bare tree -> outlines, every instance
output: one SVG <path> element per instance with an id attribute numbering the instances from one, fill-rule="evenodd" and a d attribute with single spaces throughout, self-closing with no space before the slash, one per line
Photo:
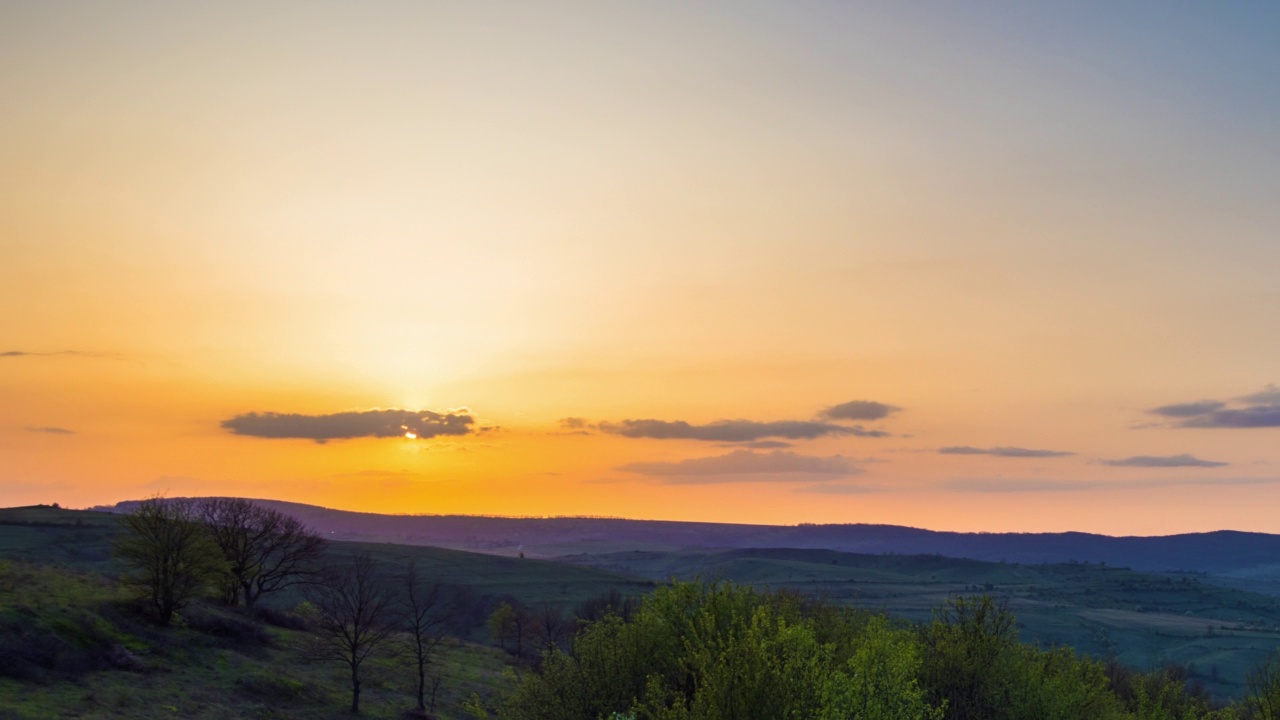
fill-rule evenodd
<path id="1" fill-rule="evenodd" d="M 260 506 L 241 498 L 210 498 L 199 502 L 200 515 L 211 536 L 220 548 L 228 566 L 230 579 L 224 590 L 224 600 L 235 606 L 242 600 L 246 607 L 252 608 L 261 596 L 307 581 L 322 550 L 323 540 L 296 518 L 276 510 Z"/>
<path id="2" fill-rule="evenodd" d="M 325 568 L 319 582 L 306 586 L 305 593 L 314 610 L 317 642 L 309 653 L 314 659 L 338 662 L 346 665 L 351 672 L 352 692 L 351 713 L 358 713 L 361 688 L 361 667 L 366 660 L 379 650 L 396 629 L 396 600 L 391 588 L 377 570 L 371 556 L 362 552 L 355 552 L 347 563 Z"/>
<path id="3" fill-rule="evenodd" d="M 225 569 L 215 545 L 211 542 L 197 518 L 193 502 L 185 499 L 168 500 L 158 496 L 143 501 L 134 511 L 123 516 L 126 532 L 117 543 L 116 553 L 131 569 L 125 579 L 140 589 L 160 624 L 168 625 L 176 612 L 181 610 L 194 597 L 224 576 Z"/>
<path id="4" fill-rule="evenodd" d="M 443 596 L 441 584 L 437 581 L 427 583 L 418 575 L 416 562 L 410 561 L 405 576 L 405 590 L 401 597 L 408 654 L 415 662 L 417 674 L 417 710 L 424 712 L 428 710 L 426 699 L 428 685 L 427 671 L 437 649 L 444 638 L 451 611 Z M 434 699 L 441 679 L 437 675 L 431 686 L 432 701 L 430 710 L 434 713 Z"/>
<path id="5" fill-rule="evenodd" d="M 545 605 L 533 617 L 534 630 L 543 650 L 551 650 L 558 647 L 564 642 L 568 640 L 571 628 L 575 625 L 575 620 L 564 612 L 559 606 Z"/>

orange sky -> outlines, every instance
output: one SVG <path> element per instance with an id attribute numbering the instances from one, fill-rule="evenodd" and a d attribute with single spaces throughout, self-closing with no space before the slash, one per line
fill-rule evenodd
<path id="1" fill-rule="evenodd" d="M 945 4 L 869 9 L 802 3 L 543 4 L 291 3 L 182 7 L 138 0 L 116 4 L 9 2 L 0 18 L 0 318 L 0 506 L 52 501 L 80 507 L 151 495 L 238 494 L 384 512 L 570 514 L 766 523 L 867 522 L 969 530 L 1084 530 L 1134 535 L 1229 528 L 1280 532 L 1280 391 L 1280 242 L 1280 84 L 1273 9 L 1169 9 L 1159 18 L 1108 6 L 1040 5 L 994 16 Z"/>

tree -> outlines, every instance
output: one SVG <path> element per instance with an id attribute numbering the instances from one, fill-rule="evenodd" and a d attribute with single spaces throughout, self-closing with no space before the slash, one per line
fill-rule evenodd
<path id="1" fill-rule="evenodd" d="M 913 633 L 889 628 L 887 621 L 865 622 L 857 614 L 828 612 L 823 605 L 783 593 L 763 593 L 735 586 L 676 583 L 649 594 L 628 620 L 609 613 L 574 636 L 569 653 L 555 647 L 543 654 L 541 664 L 524 678 L 502 706 L 504 720 L 573 720 L 581 718 L 630 718 L 725 720 L 772 718 L 827 720 L 936 720 L 942 713 L 928 704 L 915 676 L 920 662 L 920 646 Z M 821 636 L 830 629 L 855 637 L 848 654 L 840 654 L 839 644 Z M 825 615 L 822 626 L 812 620 L 817 613 Z"/>
<path id="2" fill-rule="evenodd" d="M 1260 720 L 1280 720 L 1280 652 L 1273 655 L 1266 661 L 1249 672 L 1246 681 L 1246 691 L 1241 702 L 1249 718 Z"/>
<path id="3" fill-rule="evenodd" d="M 534 632 L 543 651 L 557 648 L 568 641 L 576 621 L 573 617 L 567 615 L 560 607 L 552 605 L 545 605 L 537 611 L 533 618 Z"/>
<path id="4" fill-rule="evenodd" d="M 954 597 L 936 613 L 933 622 L 920 630 L 924 647 L 920 675 L 921 684 L 933 704 L 945 707 L 948 720 L 1020 720 L 1027 718 L 1086 720 L 1110 720 L 1126 717 L 1121 702 L 1109 688 L 1105 666 L 1101 662 L 1076 656 L 1069 648 L 1042 649 L 1019 642 L 1016 620 L 1005 604 L 988 597 Z"/>
<path id="5" fill-rule="evenodd" d="M 450 612 L 444 600 L 440 582 L 424 583 L 417 573 L 416 563 L 410 560 L 405 577 L 405 591 L 401 598 L 404 627 L 407 632 L 406 641 L 409 655 L 414 661 L 417 673 L 417 710 L 424 712 L 428 710 L 426 701 L 427 681 L 427 671 L 437 648 L 445 636 L 445 629 L 450 618 Z M 432 709 L 434 713 L 434 696 L 440 680 L 436 677 L 432 687 Z"/>
<path id="6" fill-rule="evenodd" d="M 124 516 L 125 533 L 116 545 L 116 553 L 130 568 L 125 580 L 139 588 L 159 623 L 165 625 L 198 594 L 225 577 L 225 568 L 216 546 L 210 540 L 197 518 L 193 503 L 186 499 L 169 500 L 156 496 L 142 502 L 137 509 Z"/>
<path id="7" fill-rule="evenodd" d="M 307 581 L 313 573 L 313 565 L 322 551 L 323 540 L 300 521 L 279 511 L 263 507 L 241 498 L 208 498 L 199 503 L 200 516 L 210 535 L 219 547 L 228 567 L 229 580 L 224 589 L 224 600 L 232 606 L 242 602 L 250 609 L 264 595 Z"/>
<path id="8" fill-rule="evenodd" d="M 510 598 L 500 605 L 490 616 L 488 620 L 488 626 L 491 636 L 503 649 L 507 649 L 507 639 L 514 641 L 514 652 L 516 656 L 523 656 L 524 640 L 530 636 L 534 622 L 533 614 L 515 598 Z"/>
<path id="9" fill-rule="evenodd" d="M 355 552 L 346 563 L 324 568 L 319 582 L 306 586 L 305 593 L 311 605 L 315 627 L 316 643 L 309 654 L 315 659 L 332 661 L 345 664 L 351 672 L 352 691 L 351 712 L 358 713 L 361 688 L 361 668 L 364 662 L 381 649 L 384 643 L 396 629 L 395 596 L 367 553 Z"/>

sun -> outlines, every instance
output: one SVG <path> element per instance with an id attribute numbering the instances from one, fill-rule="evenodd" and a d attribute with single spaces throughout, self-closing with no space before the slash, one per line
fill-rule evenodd
<path id="1" fill-rule="evenodd" d="M 404 435 L 405 438 L 412 439 L 416 439 L 417 437 L 418 436 L 414 433 L 410 431 L 406 431 Z"/>

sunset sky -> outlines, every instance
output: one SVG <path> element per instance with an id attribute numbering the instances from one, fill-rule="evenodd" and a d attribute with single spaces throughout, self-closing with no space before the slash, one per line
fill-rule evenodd
<path id="1" fill-rule="evenodd" d="M 517 2 L 15 2 L 0 4 L 0 506 L 54 502 L 78 508 L 153 495 L 242 495 L 377 512 L 608 516 L 763 523 L 866 522 L 948 529 L 1158 534 L 1226 528 L 1280 532 L 1280 302 L 1280 6 L 1273 3 Z"/>

